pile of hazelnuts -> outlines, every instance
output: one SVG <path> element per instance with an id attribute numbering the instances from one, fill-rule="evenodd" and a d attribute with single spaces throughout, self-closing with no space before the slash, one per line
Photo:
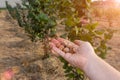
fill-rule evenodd
<path id="1" fill-rule="evenodd" d="M 57 48 L 58 48 L 62 51 L 66 53 L 69 53 L 74 54 L 76 50 L 75 49 L 69 42 L 65 41 L 60 41 L 60 38 L 59 40 L 57 39 L 51 39 L 50 42 L 53 42 Z"/>

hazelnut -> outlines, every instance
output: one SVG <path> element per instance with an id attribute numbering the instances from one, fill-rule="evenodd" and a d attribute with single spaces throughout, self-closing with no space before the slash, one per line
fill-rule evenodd
<path id="1" fill-rule="evenodd" d="M 64 52 L 67 53 L 71 50 L 70 49 L 66 47 L 66 48 L 63 49 Z"/>

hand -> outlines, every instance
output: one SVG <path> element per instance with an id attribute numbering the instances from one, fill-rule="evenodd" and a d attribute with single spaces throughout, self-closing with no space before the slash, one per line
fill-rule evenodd
<path id="1" fill-rule="evenodd" d="M 79 41 L 81 40 L 75 40 L 74 43 L 69 41 L 70 40 L 66 40 L 62 38 L 58 38 L 56 39 L 52 39 L 50 43 L 50 45 L 52 48 L 53 55 L 54 54 L 58 56 L 60 55 L 61 56 L 66 60 L 72 65 L 79 68 L 83 69 L 86 65 L 88 61 L 90 61 L 95 55 L 96 57 L 94 50 L 89 42 Z M 63 50 L 65 49 L 68 51 Z"/>
<path id="2" fill-rule="evenodd" d="M 52 39 L 50 43 L 51 48 L 52 46 L 52 51 L 55 55 L 60 56 L 61 56 L 70 63 L 70 64 L 75 66 L 76 67 L 81 68 L 90 79 L 91 80 L 116 80 L 120 79 L 120 72 L 119 72 L 112 67 L 100 58 L 95 54 L 94 50 L 89 42 L 79 41 L 81 40 L 75 40 L 74 43 L 69 41 L 70 40 L 66 40 L 61 38 L 56 38 L 58 39 Z M 61 47 L 62 45 L 62 49 Z"/>

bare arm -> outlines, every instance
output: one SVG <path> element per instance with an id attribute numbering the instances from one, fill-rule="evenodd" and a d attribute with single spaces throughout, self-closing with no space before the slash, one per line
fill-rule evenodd
<path id="1" fill-rule="evenodd" d="M 91 59 L 91 60 L 87 62 L 86 66 L 84 67 L 84 71 L 86 74 L 90 79 L 91 80 L 120 80 L 120 72 L 119 72 L 116 70 L 111 66 L 107 63 L 97 56 L 95 56 L 95 57 Z"/>
<path id="2" fill-rule="evenodd" d="M 78 40 L 77 40 L 73 43 L 67 40 L 60 38 L 56 39 L 53 39 L 50 44 L 52 47 L 52 49 L 53 53 L 61 56 L 68 61 L 68 62 L 76 67 L 81 68 L 85 73 L 91 80 L 120 80 L 120 72 L 119 72 L 116 70 L 111 66 L 96 55 L 93 49 L 93 48 L 90 43 Z M 74 54 L 70 52 L 66 52 L 60 49 L 59 46 L 62 45 L 69 48 L 74 48 L 75 54 Z"/>

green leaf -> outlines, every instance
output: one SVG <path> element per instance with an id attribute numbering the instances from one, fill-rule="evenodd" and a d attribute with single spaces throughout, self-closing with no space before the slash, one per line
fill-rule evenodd
<path id="1" fill-rule="evenodd" d="M 96 29 L 96 28 L 98 24 L 99 23 L 92 23 L 94 24 L 90 24 L 86 25 L 86 29 L 91 30 L 91 31 L 95 29 Z"/>
<path id="2" fill-rule="evenodd" d="M 60 35 L 61 38 L 66 38 L 67 37 L 67 33 Z"/>
<path id="3" fill-rule="evenodd" d="M 95 23 L 91 25 L 91 29 L 94 30 L 98 25 L 98 23 Z"/>
<path id="4" fill-rule="evenodd" d="M 64 75 L 70 78 L 74 78 L 76 76 L 72 73 L 70 73 L 68 74 Z"/>
<path id="5" fill-rule="evenodd" d="M 113 35 L 109 33 L 110 34 L 105 33 L 104 36 L 104 38 L 109 40 L 110 39 L 111 39 Z"/>
<path id="6" fill-rule="evenodd" d="M 41 12 L 36 18 L 41 20 L 39 21 L 48 21 L 48 16 L 45 14 Z"/>
<path id="7" fill-rule="evenodd" d="M 99 35 L 103 35 L 105 31 L 106 30 L 96 30 L 95 33 Z"/>
<path id="8" fill-rule="evenodd" d="M 76 34 L 77 36 L 79 31 L 77 26 L 75 26 L 75 27 Z"/>
<path id="9" fill-rule="evenodd" d="M 71 17 L 67 19 L 65 23 L 67 26 L 75 26 L 75 24 L 72 17 Z"/>
<path id="10" fill-rule="evenodd" d="M 66 73 L 70 73 L 72 71 L 73 67 L 69 66 L 65 69 L 64 73 L 65 72 Z"/>
<path id="11" fill-rule="evenodd" d="M 49 25 L 53 27 L 56 25 L 56 22 L 50 19 L 49 18 L 48 23 Z"/>
<path id="12" fill-rule="evenodd" d="M 83 71 L 77 68 L 78 69 L 76 69 L 78 74 L 83 74 Z"/>

